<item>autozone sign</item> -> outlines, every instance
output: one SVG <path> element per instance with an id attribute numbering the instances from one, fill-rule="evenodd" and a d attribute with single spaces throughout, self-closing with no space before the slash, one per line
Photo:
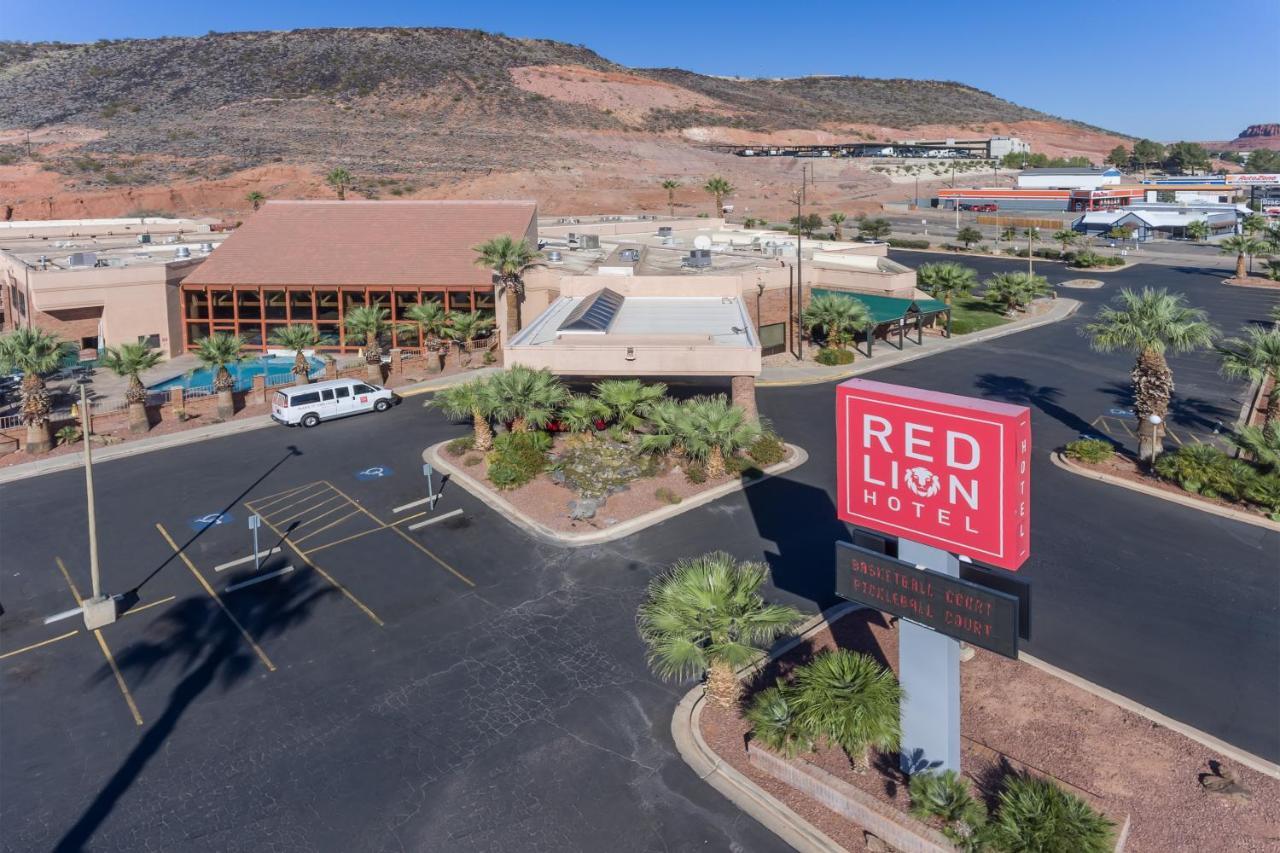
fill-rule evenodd
<path id="1" fill-rule="evenodd" d="M 1028 408 L 853 378 L 837 387 L 838 516 L 848 523 L 905 538 L 1015 571 L 1029 556 L 1029 484 L 1030 416 Z"/>

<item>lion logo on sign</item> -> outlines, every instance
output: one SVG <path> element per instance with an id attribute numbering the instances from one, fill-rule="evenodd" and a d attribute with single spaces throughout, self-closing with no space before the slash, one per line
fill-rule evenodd
<path id="1" fill-rule="evenodd" d="M 926 468 L 918 466 L 908 469 L 904 473 L 904 483 L 911 492 L 920 497 L 928 498 L 937 494 L 941 487 L 940 480 L 933 472 Z"/>

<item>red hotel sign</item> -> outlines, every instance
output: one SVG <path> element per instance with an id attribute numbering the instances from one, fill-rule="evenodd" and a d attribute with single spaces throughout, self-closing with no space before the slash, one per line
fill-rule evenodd
<path id="1" fill-rule="evenodd" d="M 1010 570 L 1017 570 L 1029 555 L 1029 480 L 1030 420 L 1028 408 L 853 378 L 837 387 L 838 516 L 850 524 L 909 539 Z"/>

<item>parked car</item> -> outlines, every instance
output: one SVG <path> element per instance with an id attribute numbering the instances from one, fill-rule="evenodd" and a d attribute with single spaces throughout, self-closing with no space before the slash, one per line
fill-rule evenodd
<path id="1" fill-rule="evenodd" d="M 323 421 L 371 411 L 384 412 L 399 400 L 391 390 L 352 379 L 338 379 L 279 389 L 273 397 L 271 419 L 286 426 L 300 425 L 308 428 L 316 426 Z"/>

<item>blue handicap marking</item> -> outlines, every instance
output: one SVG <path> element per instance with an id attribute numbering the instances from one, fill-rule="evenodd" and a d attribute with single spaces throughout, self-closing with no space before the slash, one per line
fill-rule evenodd
<path id="1" fill-rule="evenodd" d="M 1130 409 L 1116 408 L 1109 409 L 1109 414 L 1113 416 L 1130 417 L 1135 413 Z"/>
<path id="2" fill-rule="evenodd" d="M 1100 436 L 1092 434 L 1080 433 L 1079 436 L 1080 440 L 1093 440 L 1100 441 L 1105 440 Z"/>
<path id="3" fill-rule="evenodd" d="M 202 531 L 210 527 L 224 525 L 232 523 L 234 519 L 233 515 L 229 513 L 218 513 L 214 512 L 191 519 L 189 523 L 192 529 L 198 532 Z"/>
<path id="4" fill-rule="evenodd" d="M 385 466 L 374 466 L 358 472 L 355 475 L 358 480 L 365 481 L 374 480 L 384 478 L 392 475 L 394 470 L 389 467 Z"/>

